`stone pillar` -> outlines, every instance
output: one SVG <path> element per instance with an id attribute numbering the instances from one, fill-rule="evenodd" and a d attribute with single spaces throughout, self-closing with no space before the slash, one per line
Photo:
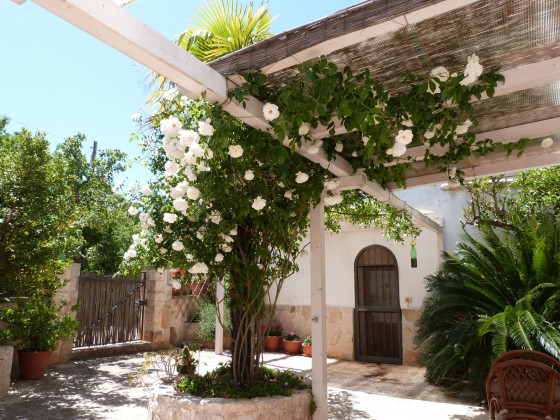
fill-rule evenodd
<path id="1" fill-rule="evenodd" d="M 147 303 L 144 309 L 143 340 L 152 342 L 152 349 L 158 349 L 170 347 L 170 324 L 169 320 L 170 314 L 170 302 L 172 290 L 171 279 L 172 281 L 172 272 L 169 270 L 157 270 L 152 266 L 146 267 L 146 289 L 145 298 Z"/>
<path id="2" fill-rule="evenodd" d="M 77 312 L 70 309 L 78 302 L 79 278 L 81 270 L 81 263 L 76 263 L 76 262 L 67 267 L 63 274 L 57 276 L 62 280 L 68 280 L 67 284 L 56 292 L 55 303 L 58 306 L 64 304 L 59 313 L 60 316 L 67 314 L 76 318 Z M 73 338 L 65 338 L 57 341 L 57 348 L 53 353 L 50 360 L 50 364 L 56 364 L 63 363 L 70 360 L 72 356 L 73 346 Z"/>
<path id="3" fill-rule="evenodd" d="M 12 368 L 12 363 L 14 350 L 14 346 L 4 345 L 0 345 L 0 398 L 8 393 L 10 384 L 10 376 Z"/>

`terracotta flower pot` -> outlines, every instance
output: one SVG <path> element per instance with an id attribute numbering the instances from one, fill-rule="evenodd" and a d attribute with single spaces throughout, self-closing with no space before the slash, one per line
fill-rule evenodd
<path id="1" fill-rule="evenodd" d="M 36 352 L 28 351 L 20 351 L 18 353 L 19 366 L 22 379 L 33 380 L 42 378 L 45 374 L 50 358 L 53 352 L 51 351 Z"/>
<path id="2" fill-rule="evenodd" d="M 278 351 L 282 337 L 280 336 L 266 336 L 265 345 L 265 350 L 269 352 L 274 352 Z"/>
<path id="3" fill-rule="evenodd" d="M 290 355 L 298 355 L 300 347 L 301 341 L 289 341 L 284 339 L 284 348 L 286 353 Z"/>
<path id="4" fill-rule="evenodd" d="M 312 345 L 302 345 L 303 353 L 304 356 L 311 357 L 312 355 Z"/>

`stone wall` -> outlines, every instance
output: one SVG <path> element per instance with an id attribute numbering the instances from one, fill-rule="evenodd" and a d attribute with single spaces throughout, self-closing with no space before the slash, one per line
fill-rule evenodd
<path id="1" fill-rule="evenodd" d="M 311 395 L 307 390 L 295 391 L 291 397 L 277 397 L 257 398 L 249 400 L 238 400 L 218 398 L 212 399 L 204 399 L 175 391 L 172 385 L 160 385 L 151 390 L 148 419 L 155 420 L 183 420 L 206 419 L 222 420 L 229 419 L 258 420 L 311 420 L 310 407 Z"/>
<path id="2" fill-rule="evenodd" d="M 346 360 L 355 360 L 354 343 L 354 327 L 353 314 L 354 308 L 346 307 L 327 306 L 327 357 Z M 311 311 L 310 306 L 304 305 L 278 305 L 276 309 L 276 315 L 273 323 L 282 325 L 284 335 L 293 330 L 303 339 L 310 333 L 311 329 L 310 315 Z M 420 309 L 408 309 L 402 308 L 403 365 L 419 366 L 420 354 L 415 348 L 414 337 L 416 329 L 415 324 L 420 315 Z"/>

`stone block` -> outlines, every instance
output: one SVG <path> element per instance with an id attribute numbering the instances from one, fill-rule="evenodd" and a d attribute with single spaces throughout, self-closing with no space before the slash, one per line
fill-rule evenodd
<path id="1" fill-rule="evenodd" d="M 12 346 L 1 345 L 0 348 L 0 398 L 8 393 L 10 384 L 10 376 L 12 368 L 13 355 L 14 351 L 14 347 Z"/>

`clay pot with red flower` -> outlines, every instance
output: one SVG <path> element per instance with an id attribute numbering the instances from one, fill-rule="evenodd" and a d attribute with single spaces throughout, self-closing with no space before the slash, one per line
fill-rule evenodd
<path id="1" fill-rule="evenodd" d="M 312 336 L 310 333 L 304 340 L 302 343 L 303 355 L 309 357 L 313 356 L 312 355 Z"/>
<path id="2" fill-rule="evenodd" d="M 282 329 L 281 325 L 271 325 L 268 329 L 265 325 L 261 325 L 261 330 L 265 338 L 265 350 L 269 352 L 274 352 L 278 351 L 282 337 Z"/>
<path id="3" fill-rule="evenodd" d="M 301 342 L 298 335 L 293 331 L 292 330 L 289 334 L 284 337 L 284 349 L 287 354 L 292 355 L 298 355 L 300 352 L 300 348 Z"/>

